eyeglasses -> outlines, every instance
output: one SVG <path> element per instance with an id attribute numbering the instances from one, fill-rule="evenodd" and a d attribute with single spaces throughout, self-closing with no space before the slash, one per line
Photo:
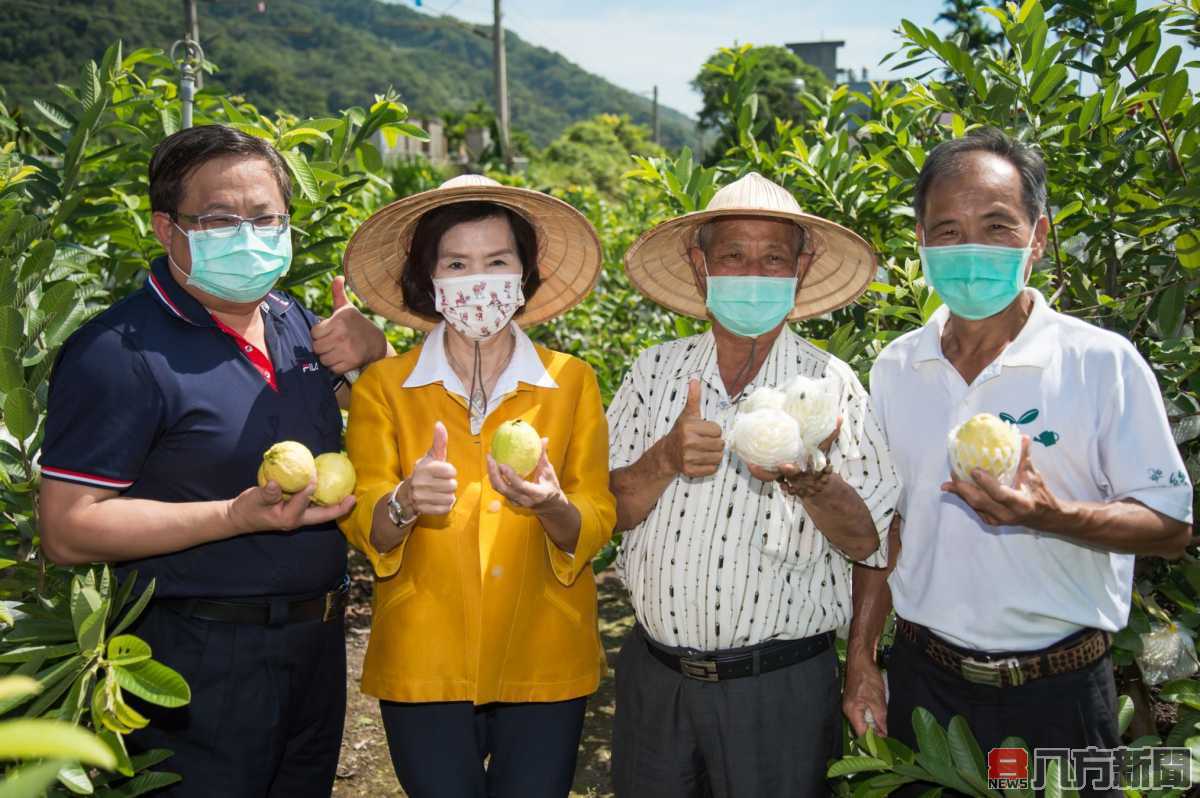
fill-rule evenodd
<path id="1" fill-rule="evenodd" d="M 251 218 L 245 218 L 235 214 L 208 214 L 197 216 L 176 211 L 176 216 L 190 224 L 196 225 L 199 229 L 220 238 L 231 237 L 238 234 L 243 223 L 250 223 L 256 232 L 265 235 L 280 236 L 289 230 L 290 214 L 266 214 Z"/>

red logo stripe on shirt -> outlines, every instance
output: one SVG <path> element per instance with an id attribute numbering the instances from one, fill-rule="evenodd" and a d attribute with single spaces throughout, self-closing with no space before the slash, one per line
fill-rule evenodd
<path id="1" fill-rule="evenodd" d="M 214 315 L 210 313 L 214 322 L 218 328 L 235 342 L 240 352 L 245 356 L 273 390 L 278 391 L 275 371 L 269 356 L 250 343 L 234 330 L 224 323 Z"/>
<path id="2" fill-rule="evenodd" d="M 159 284 L 153 273 L 150 273 L 148 280 L 153 290 L 161 301 L 168 306 L 171 311 L 180 318 L 186 321 L 190 321 L 171 300 Z"/>
<path id="3" fill-rule="evenodd" d="M 115 489 L 124 489 L 129 487 L 133 484 L 133 480 L 118 480 L 80 472 L 46 466 L 42 466 L 43 474 L 59 479 Z"/>

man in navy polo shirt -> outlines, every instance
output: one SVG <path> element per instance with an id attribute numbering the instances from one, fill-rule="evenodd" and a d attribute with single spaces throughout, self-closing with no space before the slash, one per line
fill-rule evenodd
<path id="1" fill-rule="evenodd" d="M 46 556 L 61 564 L 114 561 L 122 573 L 136 571 L 141 585 L 156 579 L 155 600 L 134 631 L 150 643 L 157 658 L 180 671 L 191 685 L 192 701 L 186 708 L 149 712 L 152 725 L 130 739 L 135 748 L 164 747 L 176 752 L 168 765 L 184 779 L 171 794 L 186 796 L 329 796 L 335 774 L 345 706 L 345 659 L 342 617 L 347 548 L 334 520 L 351 509 L 352 497 L 329 509 L 308 504 L 314 485 L 287 499 L 275 482 L 258 488 L 255 475 L 264 451 L 279 440 L 300 441 L 316 454 L 341 450 L 340 402 L 349 388 L 326 364 L 348 370 L 387 353 L 382 334 L 335 291 L 337 313 L 324 323 L 272 285 L 290 264 L 289 179 L 284 161 L 267 143 L 233 129 L 215 125 L 189 128 L 161 142 L 148 169 L 154 231 L 168 255 L 153 262 L 144 287 L 85 324 L 64 346 L 51 378 L 41 486 L 42 544 Z"/>

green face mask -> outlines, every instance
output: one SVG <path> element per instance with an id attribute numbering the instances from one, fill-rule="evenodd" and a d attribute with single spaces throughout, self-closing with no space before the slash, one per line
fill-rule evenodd
<path id="1" fill-rule="evenodd" d="M 742 276 L 708 276 L 705 264 L 707 279 L 706 305 L 714 318 L 722 327 L 739 336 L 754 338 L 772 330 L 784 320 L 794 307 L 798 280 L 797 276 L 785 277 Z"/>

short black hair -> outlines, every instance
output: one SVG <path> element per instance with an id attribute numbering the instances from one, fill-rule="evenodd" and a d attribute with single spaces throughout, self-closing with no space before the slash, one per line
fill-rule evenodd
<path id="1" fill-rule="evenodd" d="M 292 189 L 290 176 L 285 161 L 275 148 L 265 140 L 222 125 L 211 124 L 191 127 L 177 132 L 166 138 L 156 146 L 149 165 L 149 192 L 152 211 L 175 215 L 182 199 L 187 178 L 197 169 L 210 160 L 231 155 L 261 158 L 269 164 L 286 207 L 290 207 Z"/>
<path id="2" fill-rule="evenodd" d="M 432 320 L 442 319 L 434 301 L 433 274 L 437 261 L 438 248 L 444 234 L 458 224 L 493 218 L 502 218 L 508 221 L 516 243 L 518 257 L 522 266 L 522 291 L 527 302 L 531 299 L 541 283 L 537 260 L 538 248 L 536 233 L 528 220 L 518 213 L 502 205 L 484 201 L 471 201 L 445 205 L 426 212 L 417 222 L 399 282 L 406 306 L 415 313 Z"/>
<path id="3" fill-rule="evenodd" d="M 1020 143 L 999 130 L 990 127 L 976 130 L 965 136 L 940 143 L 928 155 L 917 179 L 913 207 L 917 221 L 923 223 L 926 200 L 931 186 L 938 178 L 952 174 L 958 170 L 964 156 L 974 152 L 987 152 L 1008 160 L 1017 170 L 1021 178 L 1023 204 L 1030 222 L 1035 223 L 1044 213 L 1047 201 L 1046 168 L 1041 152 L 1036 148 Z"/>

